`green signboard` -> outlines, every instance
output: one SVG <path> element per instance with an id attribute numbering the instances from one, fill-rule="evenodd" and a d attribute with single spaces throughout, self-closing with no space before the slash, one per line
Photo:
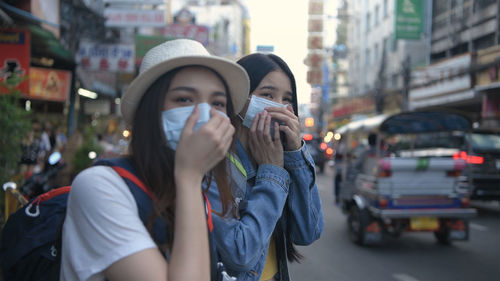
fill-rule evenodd
<path id="1" fill-rule="evenodd" d="M 148 51 L 152 48 L 168 40 L 171 40 L 172 38 L 166 36 L 162 36 L 140 35 L 135 35 L 135 48 L 136 64 L 140 66 L 142 59 L 146 53 Z"/>
<path id="2" fill-rule="evenodd" d="M 395 29 L 395 39 L 420 39 L 422 31 L 423 25 L 423 0 L 396 0 Z"/>

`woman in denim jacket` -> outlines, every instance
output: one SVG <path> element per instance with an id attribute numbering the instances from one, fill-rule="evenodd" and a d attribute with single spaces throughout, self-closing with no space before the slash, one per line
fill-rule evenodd
<path id="1" fill-rule="evenodd" d="M 320 237 L 324 227 L 321 203 L 315 180 L 315 165 L 301 138 L 297 113 L 297 96 L 294 76 L 285 62 L 277 56 L 270 54 L 252 54 L 242 58 L 238 62 L 247 72 L 250 78 L 250 97 L 238 118 L 232 121 L 236 128 L 236 139 L 234 152 L 227 158 L 231 168 L 232 190 L 234 201 L 233 216 L 214 216 L 214 230 L 217 249 L 220 259 L 225 265 L 229 273 L 240 280 L 290 280 L 288 272 L 287 261 L 298 261 L 301 257 L 293 245 L 309 245 Z M 223 213 L 217 189 L 213 184 L 209 190 L 208 195 L 214 211 Z"/>

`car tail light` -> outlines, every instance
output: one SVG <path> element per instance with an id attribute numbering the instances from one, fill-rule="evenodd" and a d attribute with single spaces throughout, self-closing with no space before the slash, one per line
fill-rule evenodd
<path id="1" fill-rule="evenodd" d="M 391 162 L 387 160 L 383 159 L 380 159 L 379 162 L 379 177 L 383 178 L 386 177 L 391 177 L 392 175 L 391 166 Z"/>
<path id="2" fill-rule="evenodd" d="M 457 177 L 461 176 L 462 172 L 461 170 L 449 170 L 451 171 L 447 171 L 447 176 L 450 177 Z"/>
<path id="3" fill-rule="evenodd" d="M 379 201 L 379 206 L 382 208 L 386 208 L 388 205 L 388 200 L 385 198 L 379 198 L 378 203 Z"/>
<path id="4" fill-rule="evenodd" d="M 379 173 L 379 177 L 383 178 L 387 177 L 391 177 L 392 176 L 392 172 L 389 170 L 383 170 Z"/>
<path id="5" fill-rule="evenodd" d="M 464 151 L 461 151 L 453 154 L 453 159 L 456 160 L 460 159 L 465 160 L 467 163 L 472 164 L 483 164 L 484 162 L 484 157 L 481 156 L 469 155 Z"/>
<path id="6" fill-rule="evenodd" d="M 313 135 L 311 134 L 304 134 L 303 137 L 304 140 L 307 141 L 311 141 L 313 139 Z"/>
<path id="7" fill-rule="evenodd" d="M 320 145 L 320 147 L 322 150 L 326 150 L 328 147 L 328 145 L 324 142 L 323 141 Z"/>
<path id="8" fill-rule="evenodd" d="M 468 197 L 462 197 L 461 200 L 461 206 L 464 207 L 469 207 L 470 205 L 470 198 Z"/>
<path id="9" fill-rule="evenodd" d="M 327 148 L 326 150 L 326 154 L 329 156 L 331 156 L 333 154 L 334 150 L 331 148 Z"/>

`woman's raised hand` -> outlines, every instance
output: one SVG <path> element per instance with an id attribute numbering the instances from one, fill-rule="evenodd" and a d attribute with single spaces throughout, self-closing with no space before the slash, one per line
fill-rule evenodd
<path id="1" fill-rule="evenodd" d="M 286 136 L 286 150 L 289 151 L 298 150 L 301 146 L 300 124 L 298 118 L 294 113 L 291 104 L 286 107 L 270 107 L 266 108 L 272 118 L 279 120 L 285 123 L 284 125 L 280 125 L 280 130 L 284 132 Z"/>
<path id="2" fill-rule="evenodd" d="M 266 110 L 256 115 L 249 132 L 249 145 L 250 151 L 257 164 L 272 164 L 283 167 L 284 163 L 283 154 L 283 149 L 279 132 L 279 125 L 275 122 L 271 125 L 274 126 L 274 141 L 271 135 L 270 129 L 271 123 L 271 116 Z"/>
<path id="3" fill-rule="evenodd" d="M 224 158 L 232 142 L 235 130 L 228 118 L 220 114 L 213 108 L 210 111 L 211 117 L 209 121 L 196 131 L 194 131 L 194 127 L 198 119 L 199 114 L 199 110 L 196 105 L 194 110 L 187 120 L 183 130 L 176 150 L 175 161 L 175 173 L 185 173 L 192 176 L 199 175 L 203 176 Z"/>

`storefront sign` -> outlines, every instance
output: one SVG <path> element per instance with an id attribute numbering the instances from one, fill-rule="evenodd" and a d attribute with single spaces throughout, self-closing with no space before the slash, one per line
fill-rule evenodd
<path id="1" fill-rule="evenodd" d="M 323 32 L 323 19 L 309 19 L 308 24 L 308 32 Z"/>
<path id="2" fill-rule="evenodd" d="M 30 81 L 29 97 L 27 98 L 44 100 L 53 101 L 64 102 L 69 94 L 71 82 L 71 72 L 69 71 L 41 68 L 35 67 L 31 67 L 30 72 L 29 83 Z"/>
<path id="3" fill-rule="evenodd" d="M 309 11 L 308 9 L 309 15 L 322 15 L 323 13 L 323 1 L 321 0 L 310 0 L 309 3 Z"/>
<path id="4" fill-rule="evenodd" d="M 164 36 L 176 38 L 186 38 L 195 40 L 205 45 L 209 44 L 208 43 L 209 31 L 207 27 L 199 25 L 191 24 L 174 24 L 176 23 L 168 25 L 163 28 L 161 32 Z"/>
<path id="5" fill-rule="evenodd" d="M 102 44 L 86 42 L 82 42 L 76 57 L 77 63 L 85 69 L 92 70 L 101 70 L 115 72 L 134 72 L 134 45 L 122 44 Z"/>
<path id="6" fill-rule="evenodd" d="M 476 86 L 489 87 L 493 86 L 491 85 L 500 83 L 500 77 L 499 73 L 500 67 L 500 63 L 492 65 L 483 71 L 479 71 L 476 75 Z M 491 63 L 495 61 L 500 61 L 500 46 L 497 45 L 483 50 L 479 50 L 477 53 L 477 63 L 481 65 L 486 65 Z"/>
<path id="7" fill-rule="evenodd" d="M 107 19 L 105 25 L 108 27 L 161 27 L 165 25 L 165 11 L 161 10 L 132 10 L 116 9 L 108 8 L 104 11 L 104 15 Z"/>
<path id="8" fill-rule="evenodd" d="M 395 31 L 395 39 L 420 39 L 422 31 L 423 21 L 422 11 L 423 11 L 423 1 L 419 0 L 396 0 Z"/>
<path id="9" fill-rule="evenodd" d="M 470 90 L 472 85 L 471 76 L 468 71 L 471 64 L 471 54 L 464 54 L 429 66 L 423 70 L 415 72 L 411 75 L 415 77 L 409 95 L 411 109 L 431 105 L 437 105 L 460 100 L 471 98 L 471 92 Z"/>
<path id="10" fill-rule="evenodd" d="M 309 53 L 306 58 L 305 63 L 308 66 L 312 68 L 320 68 L 323 62 L 323 55 L 319 53 Z"/>
<path id="11" fill-rule="evenodd" d="M 60 0 L 31 0 L 31 13 L 35 16 L 51 24 L 43 23 L 41 24 L 43 28 L 51 31 L 58 39 L 60 36 L 60 32 L 59 28 L 60 20 Z"/>
<path id="12" fill-rule="evenodd" d="M 323 74 L 321 68 L 316 68 L 318 69 L 310 69 L 307 73 L 307 83 L 308 83 L 312 85 L 321 85 L 323 82 Z"/>
<path id="13" fill-rule="evenodd" d="M 332 117 L 335 118 L 339 118 L 345 116 L 363 112 L 372 111 L 374 110 L 374 100 L 369 98 L 357 98 L 359 99 L 354 99 L 343 102 L 340 106 L 335 107 L 332 111 Z"/>
<path id="14" fill-rule="evenodd" d="M 308 48 L 309 50 L 318 49 L 323 49 L 323 38 L 322 36 L 310 35 L 308 37 Z"/>
<path id="15" fill-rule="evenodd" d="M 28 79 L 30 60 L 30 31 L 9 29 L 0 29 L 0 94 L 11 93 L 14 91 L 18 90 L 25 96 L 29 90 L 29 83 Z"/>

